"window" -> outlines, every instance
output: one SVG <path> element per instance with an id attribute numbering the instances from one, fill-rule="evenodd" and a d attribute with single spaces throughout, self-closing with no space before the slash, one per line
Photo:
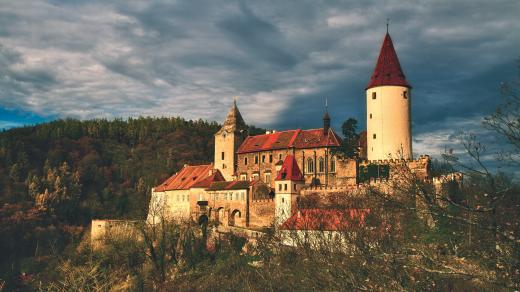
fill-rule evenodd
<path id="1" fill-rule="evenodd" d="M 294 184 L 294 189 L 296 192 L 296 184 Z"/>
<path id="2" fill-rule="evenodd" d="M 330 163 L 330 168 L 331 172 L 335 172 L 336 170 L 336 159 L 333 157 L 332 156 Z"/>
<path id="3" fill-rule="evenodd" d="M 226 169 L 226 165 L 224 163 L 222 166 L 222 169 Z"/>
<path id="4" fill-rule="evenodd" d="M 180 195 L 178 193 L 177 197 L 177 201 L 180 201 Z"/>
<path id="5" fill-rule="evenodd" d="M 281 191 L 282 191 L 282 184 L 279 184 L 279 186 L 278 190 Z"/>
<path id="6" fill-rule="evenodd" d="M 372 99 L 375 100 L 376 98 L 376 92 L 372 92 Z"/>
<path id="7" fill-rule="evenodd" d="M 247 174 L 241 174 L 240 179 L 240 180 L 245 181 L 247 180 Z"/>
<path id="8" fill-rule="evenodd" d="M 372 114 L 371 115 L 370 113 L 369 118 L 372 119 Z"/>
<path id="9" fill-rule="evenodd" d="M 265 155 L 262 155 L 262 163 L 265 163 Z"/>
<path id="10" fill-rule="evenodd" d="M 271 153 L 269 156 L 269 163 L 272 163 L 273 159 L 273 155 Z"/>
<path id="11" fill-rule="evenodd" d="M 237 191 L 235 194 L 235 200 L 237 200 L 238 202 L 239 198 L 239 194 Z"/>
<path id="12" fill-rule="evenodd" d="M 282 203 L 284 203 L 284 198 L 281 198 Z"/>
<path id="13" fill-rule="evenodd" d="M 225 152 L 221 152 L 221 159 L 224 160 L 225 156 Z"/>
<path id="14" fill-rule="evenodd" d="M 219 194 L 217 193 L 215 193 L 215 200 L 219 200 Z"/>
<path id="15" fill-rule="evenodd" d="M 309 173 L 313 173 L 314 171 L 314 160 L 312 158 L 308 158 L 307 161 L 307 172 Z"/>
<path id="16" fill-rule="evenodd" d="M 282 160 L 282 154 L 279 154 L 279 160 Z"/>
<path id="17" fill-rule="evenodd" d="M 263 182 L 268 183 L 271 181 L 271 175 L 270 173 L 266 173 L 265 176 L 265 181 Z"/>
<path id="18" fill-rule="evenodd" d="M 247 165 L 248 163 L 248 159 L 246 156 L 244 159 L 244 165 Z"/>
<path id="19" fill-rule="evenodd" d="M 284 184 L 284 190 L 287 191 L 288 187 L 288 185 L 286 184 Z"/>
<path id="20" fill-rule="evenodd" d="M 408 91 L 403 91 L 403 98 L 406 99 L 408 98 Z"/>
<path id="21" fill-rule="evenodd" d="M 376 134 L 374 133 L 373 135 L 373 139 L 376 139 Z"/>
<path id="22" fill-rule="evenodd" d="M 253 179 L 254 180 L 258 180 L 259 179 L 259 175 L 260 174 L 256 173 L 252 175 Z"/>
<path id="23" fill-rule="evenodd" d="M 257 156 L 255 156 L 255 164 L 258 164 L 258 161 L 259 157 Z"/>
<path id="24" fill-rule="evenodd" d="M 245 195 L 243 191 L 241 194 L 241 200 L 244 201 L 245 199 Z"/>
<path id="25" fill-rule="evenodd" d="M 325 168 L 325 163 L 323 157 L 320 157 L 318 163 L 318 172 L 323 173 Z"/>

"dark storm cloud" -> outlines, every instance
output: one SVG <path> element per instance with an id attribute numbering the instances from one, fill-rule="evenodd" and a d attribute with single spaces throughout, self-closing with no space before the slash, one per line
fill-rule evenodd
<path id="1" fill-rule="evenodd" d="M 518 14 L 520 2 L 512 0 L 478 1 L 254 1 L 69 1 L 54 0 L 50 1 L 13 1 L 2 3 L 0 10 L 0 107 L 30 112 L 37 115 L 80 118 L 149 115 L 200 118 L 221 121 L 235 96 L 239 96 L 239 106 L 247 122 L 260 126 L 279 129 L 320 127 L 326 98 L 336 129 L 348 117 L 358 118 L 361 129 L 365 127 L 364 89 L 373 69 L 385 30 L 386 19 L 391 18 L 390 32 L 408 80 L 413 86 L 413 127 L 416 150 L 434 152 L 455 135 L 455 129 L 464 128 L 478 130 L 482 117 L 490 113 L 498 103 L 498 83 L 515 77 L 515 61 L 520 43 Z M 19 120 L 0 120 L 1 125 L 24 124 Z"/>
<path id="2" fill-rule="evenodd" d="M 290 49 L 285 49 L 281 47 L 285 43 L 285 39 L 279 29 L 271 23 L 264 20 L 255 15 L 242 1 L 240 7 L 240 13 L 219 21 L 217 25 L 224 31 L 225 35 L 231 38 L 236 44 L 237 49 L 248 49 L 248 54 L 258 59 L 258 62 L 268 62 L 278 67 L 291 67 L 297 64 L 296 58 L 289 53 Z"/>

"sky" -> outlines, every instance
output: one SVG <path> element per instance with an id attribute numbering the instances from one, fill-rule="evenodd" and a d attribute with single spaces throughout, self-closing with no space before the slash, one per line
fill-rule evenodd
<path id="1" fill-rule="evenodd" d="M 235 97 L 246 123 L 270 129 L 321 128 L 325 102 L 327 98 L 333 126 L 339 131 L 342 122 L 350 117 L 357 118 L 361 130 L 366 127 L 365 88 L 375 64 L 386 29 L 386 21 L 390 19 L 389 31 L 407 79 L 412 86 L 412 108 L 414 153 L 436 155 L 455 145 L 454 137 L 461 131 L 474 131 L 492 144 L 495 140 L 481 125 L 482 118 L 492 113 L 501 100 L 499 88 L 501 82 L 515 80 L 518 75 L 517 60 L 520 56 L 520 0 L 378 1 L 222 1 L 212 0 L 166 1 L 50 0 L 46 1 L 0 0 L 0 128 L 9 128 L 67 117 L 83 119 L 148 116 L 176 116 L 222 122 Z"/>

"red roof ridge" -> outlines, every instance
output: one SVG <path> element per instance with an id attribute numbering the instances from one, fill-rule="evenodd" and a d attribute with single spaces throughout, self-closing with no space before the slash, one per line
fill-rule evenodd
<path id="1" fill-rule="evenodd" d="M 293 147 L 294 143 L 294 142 L 301 131 L 301 129 L 297 128 L 299 129 L 296 129 L 294 134 L 289 143 L 289 147 Z"/>

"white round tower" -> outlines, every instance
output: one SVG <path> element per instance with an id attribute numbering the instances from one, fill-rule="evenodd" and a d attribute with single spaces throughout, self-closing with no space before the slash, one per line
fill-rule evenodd
<path id="1" fill-rule="evenodd" d="M 412 150 L 411 121 L 411 87 L 407 81 L 401 67 L 391 39 L 389 34 L 387 33 L 383 42 L 376 66 L 366 90 L 367 114 L 367 156 L 368 160 L 402 159 L 413 159 Z"/>

